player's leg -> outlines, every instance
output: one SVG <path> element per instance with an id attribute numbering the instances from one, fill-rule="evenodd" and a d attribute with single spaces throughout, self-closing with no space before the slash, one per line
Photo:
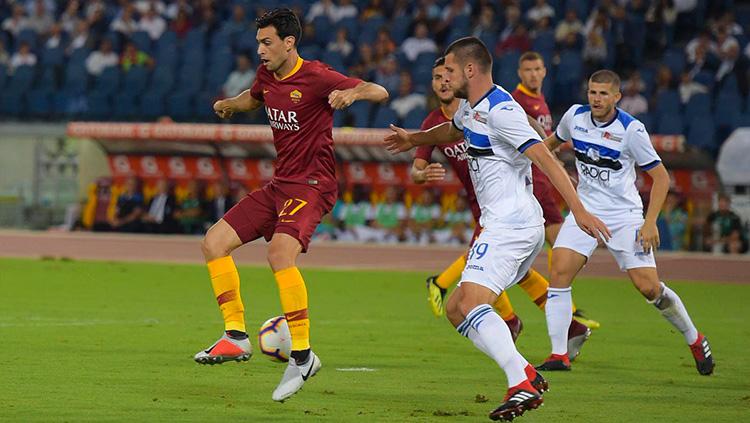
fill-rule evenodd
<path id="1" fill-rule="evenodd" d="M 437 317 L 441 317 L 445 312 L 444 299 L 448 289 L 457 282 L 466 263 L 466 254 L 464 253 L 439 274 L 431 276 L 427 278 L 426 283 L 428 294 L 428 302 L 433 313 Z"/>
<path id="2" fill-rule="evenodd" d="M 292 341 L 292 349 L 289 362 L 279 384 L 274 391 L 272 397 L 276 401 L 284 401 L 301 389 L 307 379 L 315 375 L 322 366 L 320 359 L 310 348 L 310 320 L 308 314 L 308 299 L 305 281 L 296 265 L 296 259 L 301 252 L 306 252 L 312 235 L 323 216 L 331 210 L 336 198 L 336 192 L 321 192 L 313 187 L 299 184 L 280 184 L 274 188 L 279 214 L 279 219 L 269 246 L 268 259 L 278 286 L 282 309 L 288 324 Z"/>
<path id="3" fill-rule="evenodd" d="M 640 267 L 627 269 L 629 277 L 635 286 L 647 300 L 657 308 L 663 317 L 673 325 L 684 337 L 692 352 L 698 372 L 703 375 L 709 375 L 713 372 L 714 364 L 712 352 L 707 338 L 696 329 L 680 297 L 664 283 L 660 281 L 655 267 Z"/>
<path id="4" fill-rule="evenodd" d="M 251 347 L 245 330 L 244 309 L 240 293 L 240 281 L 237 269 L 230 255 L 232 251 L 243 244 L 263 236 L 269 239 L 276 217 L 275 207 L 267 185 L 261 189 L 253 192 L 244 198 L 227 212 L 224 217 L 209 229 L 202 242 L 201 246 L 207 265 L 215 297 L 220 308 L 225 325 L 225 332 L 219 340 L 206 349 L 197 353 L 193 359 L 202 364 L 215 364 L 233 360 L 247 360 L 251 354 Z"/>
<path id="5" fill-rule="evenodd" d="M 515 313 L 514 308 L 506 291 L 502 291 L 493 304 L 493 307 L 505 322 L 511 333 L 514 343 L 518 338 L 523 328 L 523 324 L 520 318 Z"/>

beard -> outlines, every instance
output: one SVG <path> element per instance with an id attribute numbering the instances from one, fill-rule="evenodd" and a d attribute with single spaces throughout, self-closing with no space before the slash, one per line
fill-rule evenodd
<path id="1" fill-rule="evenodd" d="M 464 80 L 462 84 L 453 89 L 454 97 L 461 99 L 467 99 L 468 97 L 468 81 Z"/>

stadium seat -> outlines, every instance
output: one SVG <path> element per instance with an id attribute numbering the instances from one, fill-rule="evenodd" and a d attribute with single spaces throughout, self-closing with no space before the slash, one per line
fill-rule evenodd
<path id="1" fill-rule="evenodd" d="M 715 125 L 720 128 L 725 128 L 732 129 L 736 127 L 740 119 L 742 107 L 742 100 L 737 91 L 733 92 L 725 92 L 721 91 L 716 100 L 716 105 L 714 113 L 714 117 Z"/>
<path id="2" fill-rule="evenodd" d="M 19 46 L 23 43 L 25 43 L 29 45 L 33 51 L 36 51 L 38 47 L 38 36 L 35 30 L 26 28 L 20 31 L 15 39 L 15 50 L 18 50 Z"/>
<path id="3" fill-rule="evenodd" d="M 347 110 L 348 113 L 352 119 L 352 126 L 360 128 L 365 128 L 370 126 L 371 104 L 368 102 L 363 101 L 359 101 L 352 104 Z"/>
<path id="4" fill-rule="evenodd" d="M 157 92 L 153 92 L 147 91 L 140 99 L 139 114 L 141 118 L 154 119 L 163 116 L 165 113 L 165 94 Z"/>
<path id="5" fill-rule="evenodd" d="M 385 105 L 381 105 L 378 109 L 373 120 L 372 127 L 377 128 L 388 128 L 392 124 L 398 124 L 398 117 L 393 109 Z"/>
<path id="6" fill-rule="evenodd" d="M 333 51 L 325 51 L 322 55 L 321 60 L 332 68 L 339 72 L 344 73 L 346 72 L 346 67 L 343 59 L 340 53 Z"/>
<path id="7" fill-rule="evenodd" d="M 358 19 L 355 17 L 348 17 L 343 19 L 342 19 L 336 24 L 337 28 L 346 28 L 347 32 L 350 39 L 354 39 L 360 28 Z"/>
<path id="8" fill-rule="evenodd" d="M 44 48 L 41 53 L 40 62 L 43 66 L 59 66 L 63 65 L 65 59 L 64 54 L 64 49 L 61 47 L 57 47 L 55 48 Z"/>
<path id="9" fill-rule="evenodd" d="M 426 110 L 421 107 L 417 107 L 412 110 L 406 115 L 401 123 L 402 127 L 409 129 L 419 129 L 424 119 L 428 114 Z"/>
<path id="10" fill-rule="evenodd" d="M 146 87 L 148 80 L 149 72 L 147 68 L 141 66 L 131 67 L 129 71 L 124 73 L 123 78 L 123 82 L 121 90 L 121 93 L 125 93 L 135 95 L 141 94 Z"/>
<path id="11" fill-rule="evenodd" d="M 115 93 L 119 87 L 120 79 L 120 69 L 116 66 L 111 66 L 104 69 L 100 75 L 96 78 L 92 92 L 95 93 L 108 96 Z"/>
<path id="12" fill-rule="evenodd" d="M 58 89 L 57 71 L 53 68 L 42 68 L 40 76 L 36 88 L 41 89 L 48 91 L 54 91 Z"/>
<path id="13" fill-rule="evenodd" d="M 579 102 L 581 82 L 583 75 L 583 60 L 579 52 L 571 50 L 564 50 L 560 55 L 560 61 L 556 70 L 555 87 L 554 94 L 557 101 L 567 104 Z"/>
<path id="14" fill-rule="evenodd" d="M 679 135 L 683 134 L 684 128 L 684 121 L 682 115 L 678 113 L 674 113 L 666 115 L 661 115 L 657 117 L 658 120 L 657 133 L 663 135 Z"/>
<path id="15" fill-rule="evenodd" d="M 137 105 L 137 95 L 125 90 L 113 96 L 113 117 L 117 120 L 129 120 L 134 118 L 138 114 Z"/>
<path id="16" fill-rule="evenodd" d="M 709 152 L 715 152 L 717 148 L 714 137 L 715 133 L 715 127 L 711 117 L 709 116 L 700 116 L 690 121 L 687 139 L 687 143 L 692 146 L 697 147 Z"/>
<path id="17" fill-rule="evenodd" d="M 168 67 L 157 66 L 152 75 L 151 80 L 146 91 L 150 93 L 154 93 L 163 95 L 172 90 L 175 82 L 174 74 L 170 68 Z"/>
<path id="18" fill-rule="evenodd" d="M 12 116 L 18 116 L 26 113 L 26 94 L 33 85 L 36 69 L 32 66 L 21 66 L 15 69 L 14 74 L 10 77 L 6 88 L 0 97 L 0 108 L 4 114 Z"/>
<path id="19" fill-rule="evenodd" d="M 413 83 L 414 91 L 420 93 L 427 93 L 431 92 L 432 70 L 432 65 L 428 66 L 424 65 L 418 66 L 414 65 L 412 68 L 412 79 Z"/>
<path id="20" fill-rule="evenodd" d="M 412 26 L 412 17 L 408 15 L 401 15 L 396 17 L 395 17 L 391 23 L 391 36 L 393 40 L 396 45 L 401 45 L 405 39 L 412 35 L 409 32 L 409 30 Z"/>
<path id="21" fill-rule="evenodd" d="M 232 70 L 232 64 L 231 60 L 218 60 L 220 61 L 213 62 L 209 68 L 204 87 L 206 91 L 211 93 L 214 95 L 218 94 L 223 84 Z"/>
<path id="22" fill-rule="evenodd" d="M 677 48 L 675 49 L 671 49 L 665 52 L 661 62 L 668 67 L 672 73 L 673 78 L 677 78 L 682 72 L 685 66 L 685 53 L 681 49 Z"/>
<path id="23" fill-rule="evenodd" d="M 196 94 L 202 87 L 203 77 L 202 68 L 198 69 L 186 64 L 179 71 L 176 85 L 176 89 L 185 93 Z"/>
<path id="24" fill-rule="evenodd" d="M 691 96 L 686 105 L 685 110 L 685 116 L 688 121 L 692 121 L 694 119 L 702 116 L 706 116 L 711 114 L 711 99 L 709 94 L 696 94 Z"/>
<path id="25" fill-rule="evenodd" d="M 321 56 L 321 49 L 319 46 L 312 44 L 314 45 L 308 45 L 304 46 L 299 49 L 299 54 L 303 59 L 310 60 L 318 60 Z"/>
<path id="26" fill-rule="evenodd" d="M 497 60 L 498 64 L 497 71 L 494 76 L 495 78 L 495 82 L 499 84 L 504 88 L 512 92 L 519 80 L 517 75 L 518 61 L 521 55 L 519 52 L 509 51 L 503 55 Z"/>
<path id="27" fill-rule="evenodd" d="M 135 45 L 137 49 L 146 53 L 150 55 L 153 54 L 152 41 L 148 33 L 143 31 L 136 31 L 131 34 L 130 39 Z"/>
<path id="28" fill-rule="evenodd" d="M 71 66 L 76 66 L 83 67 L 85 66 L 85 62 L 91 52 L 91 50 L 87 48 L 83 47 L 72 51 L 72 52 L 69 58 L 66 66 L 70 67 Z"/>
<path id="29" fill-rule="evenodd" d="M 346 117 L 344 112 L 340 110 L 335 110 L 333 116 L 333 125 L 335 128 L 339 128 L 344 126 L 345 122 L 345 117 Z"/>
<path id="30" fill-rule="evenodd" d="M 646 128 L 647 132 L 653 132 L 654 128 L 653 127 L 653 120 L 652 116 L 648 113 L 644 113 L 635 116 L 638 120 L 642 122 Z"/>
<path id="31" fill-rule="evenodd" d="M 183 92 L 178 90 L 173 94 L 167 97 L 167 112 L 172 119 L 178 121 L 185 120 L 191 116 L 193 112 L 193 105 L 194 95 L 192 94 Z"/>
<path id="32" fill-rule="evenodd" d="M 5 86 L 8 79 L 8 77 L 5 65 L 0 64 L 0 90 L 3 90 Z"/>
<path id="33" fill-rule="evenodd" d="M 315 32 L 315 43 L 322 48 L 325 48 L 330 40 L 335 36 L 335 31 L 332 30 L 333 25 L 329 19 L 325 16 L 320 15 L 316 17 L 312 22 Z"/>
<path id="34" fill-rule="evenodd" d="M 532 43 L 532 49 L 546 57 L 550 57 L 554 53 L 556 41 L 555 42 L 554 32 L 550 30 L 541 32 L 535 37 Z M 551 67 L 551 62 L 546 65 Z"/>
<path id="35" fill-rule="evenodd" d="M 667 90 L 669 91 L 664 91 L 658 94 L 656 99 L 655 110 L 656 117 L 659 121 L 663 116 L 667 116 L 675 113 L 679 113 L 681 109 L 681 103 L 679 95 L 676 90 Z"/>
<path id="36" fill-rule="evenodd" d="M 28 93 L 27 98 L 28 113 L 33 116 L 38 117 L 45 117 L 49 115 L 53 112 L 53 91 L 49 89 L 39 88 L 33 90 Z"/>

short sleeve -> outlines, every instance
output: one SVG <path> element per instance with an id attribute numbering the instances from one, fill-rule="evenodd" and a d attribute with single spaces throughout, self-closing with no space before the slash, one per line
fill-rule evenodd
<path id="1" fill-rule="evenodd" d="M 431 161 L 433 151 L 435 147 L 434 145 L 423 145 L 416 148 L 414 156 L 415 159 L 421 159 L 427 161 Z"/>
<path id="2" fill-rule="evenodd" d="M 632 155 L 636 164 L 643 170 L 647 171 L 657 166 L 661 163 L 661 159 L 657 153 L 643 124 L 639 123 L 633 122 L 626 133 L 627 139 L 627 147 Z"/>
<path id="3" fill-rule="evenodd" d="M 571 126 L 575 112 L 580 105 L 574 105 L 564 114 L 555 130 L 555 134 L 558 139 L 562 141 L 567 142 L 571 140 Z"/>
<path id="4" fill-rule="evenodd" d="M 523 153 L 526 149 L 535 144 L 541 142 L 538 135 L 531 127 L 528 121 L 527 114 L 519 104 L 508 102 L 510 103 L 498 105 L 490 111 L 488 119 L 490 124 L 489 127 L 492 132 L 491 137 L 502 143 L 510 144 L 520 152 Z"/>
<path id="5" fill-rule="evenodd" d="M 327 98 L 333 90 L 343 90 L 353 88 L 364 82 L 361 79 L 348 77 L 334 70 L 326 65 L 320 73 L 321 94 L 323 98 Z"/>
<path id="6" fill-rule="evenodd" d="M 256 77 L 251 86 L 250 91 L 252 97 L 257 100 L 263 102 L 264 98 L 260 74 L 260 71 L 256 73 Z"/>

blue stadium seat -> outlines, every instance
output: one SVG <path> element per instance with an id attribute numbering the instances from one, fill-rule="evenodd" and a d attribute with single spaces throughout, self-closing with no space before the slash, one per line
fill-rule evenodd
<path id="1" fill-rule="evenodd" d="M 36 50 L 38 46 L 38 36 L 34 29 L 22 29 L 18 34 L 15 39 L 15 50 L 17 50 L 22 43 L 26 43 L 30 46 L 32 50 Z"/>
<path id="2" fill-rule="evenodd" d="M 507 90 L 512 91 L 519 81 L 517 75 L 518 63 L 521 53 L 514 51 L 509 51 L 500 57 L 497 61 L 497 66 L 495 75 L 494 75 L 496 84 L 497 83 Z"/>
<path id="3" fill-rule="evenodd" d="M 715 128 L 713 120 L 710 116 L 700 116 L 690 121 L 687 137 L 687 143 L 692 146 L 697 147 L 710 152 L 715 152 L 717 148 L 715 141 Z"/>
<path id="4" fill-rule="evenodd" d="M 428 113 L 425 109 L 421 107 L 417 107 L 410 111 L 404 118 L 401 124 L 403 128 L 410 129 L 419 129 Z"/>
<path id="5" fill-rule="evenodd" d="M 188 119 L 193 113 L 193 103 L 194 95 L 189 93 L 182 92 L 178 90 L 173 94 L 167 97 L 167 112 L 172 119 L 180 121 Z"/>
<path id="6" fill-rule="evenodd" d="M 326 51 L 322 54 L 321 61 L 327 64 L 332 68 L 341 73 L 346 73 L 346 67 L 343 58 L 340 53 L 332 51 Z"/>
<path id="7" fill-rule="evenodd" d="M 206 35 L 204 30 L 199 28 L 195 28 L 188 31 L 184 38 L 182 42 L 182 49 L 183 53 L 196 49 L 200 49 L 201 51 L 205 49 L 205 37 Z"/>
<path id="8" fill-rule="evenodd" d="M 5 65 L 0 65 L 0 90 L 3 90 L 6 84 L 8 77 Z"/>
<path id="9" fill-rule="evenodd" d="M 161 94 L 162 96 L 172 90 L 175 82 L 174 73 L 169 67 L 165 67 L 157 66 L 152 75 L 151 80 L 146 91 L 149 93 Z"/>
<path id="10" fill-rule="evenodd" d="M 329 19 L 325 16 L 322 15 L 315 18 L 312 22 L 315 32 L 315 43 L 322 48 L 325 48 L 328 43 L 335 35 L 335 31 L 332 30 L 333 25 Z"/>
<path id="11" fill-rule="evenodd" d="M 303 59 L 310 60 L 320 60 L 321 56 L 321 52 L 322 50 L 319 46 L 315 45 L 307 45 L 299 49 L 299 54 Z"/>
<path id="12" fill-rule="evenodd" d="M 57 71 L 53 68 L 43 68 L 37 84 L 36 88 L 41 89 L 48 91 L 54 91 L 58 88 Z"/>
<path id="13" fill-rule="evenodd" d="M 405 39 L 412 35 L 409 32 L 409 30 L 412 26 L 413 22 L 412 16 L 406 15 L 402 15 L 395 17 L 391 23 L 391 36 L 393 40 L 396 45 L 401 45 Z"/>
<path id="14" fill-rule="evenodd" d="M 111 66 L 104 69 L 100 75 L 95 80 L 94 86 L 91 92 L 96 94 L 108 96 L 114 94 L 118 89 L 120 81 L 120 69 L 116 66 Z"/>
<path id="15" fill-rule="evenodd" d="M 194 116 L 203 121 L 212 121 L 217 118 L 213 110 L 212 104 L 217 100 L 216 93 L 204 92 L 198 94 L 195 99 L 193 106 L 193 116 Z"/>
<path id="16" fill-rule="evenodd" d="M 550 30 L 541 32 L 535 37 L 532 43 L 532 49 L 538 52 L 546 57 L 550 56 L 554 53 L 556 42 L 554 36 L 554 32 Z M 488 45 L 491 49 L 494 44 L 493 44 L 492 45 Z M 551 66 L 550 62 L 547 66 Z"/>
<path id="17" fill-rule="evenodd" d="M 685 110 L 685 116 L 688 121 L 692 121 L 694 119 L 702 116 L 706 116 L 711 114 L 711 98 L 709 94 L 696 94 L 691 96 L 686 105 Z"/>
<path id="18" fill-rule="evenodd" d="M 715 124 L 718 128 L 722 128 L 728 130 L 734 129 L 739 123 L 742 107 L 742 100 L 737 91 L 733 92 L 722 92 L 718 96 L 716 100 L 716 105 L 714 113 L 714 118 Z"/>
<path id="19" fill-rule="evenodd" d="M 178 39 L 177 34 L 173 31 L 169 30 L 164 32 L 158 40 L 156 40 L 156 46 L 158 50 L 164 47 L 172 47 L 172 48 L 176 47 L 178 43 Z"/>
<path id="20" fill-rule="evenodd" d="M 138 49 L 150 55 L 153 54 L 152 41 L 148 33 L 143 31 L 136 31 L 131 34 L 130 39 Z"/>
<path id="21" fill-rule="evenodd" d="M 640 65 L 643 60 L 643 56 L 646 38 L 646 24 L 644 16 L 634 13 L 629 13 L 627 17 L 625 30 L 627 35 L 625 38 L 625 42 L 630 48 L 629 54 L 631 59 L 636 65 Z"/>
<path id="22" fill-rule="evenodd" d="M 148 91 L 140 97 L 139 116 L 142 118 L 155 119 L 165 114 L 165 94 L 157 92 Z"/>
<path id="23" fill-rule="evenodd" d="M 656 118 L 660 121 L 662 117 L 671 115 L 680 112 L 681 108 L 681 101 L 679 95 L 676 90 L 668 90 L 658 94 L 656 99 L 655 110 Z"/>
<path id="24" fill-rule="evenodd" d="M 43 66 L 59 66 L 63 64 L 65 59 L 64 54 L 64 50 L 61 46 L 56 48 L 44 48 L 41 53 L 40 62 Z"/>
<path id="25" fill-rule="evenodd" d="M 654 129 L 653 124 L 653 120 L 652 116 L 648 113 L 644 113 L 635 116 L 638 120 L 642 122 L 646 128 L 647 131 L 651 133 Z"/>
<path id="26" fill-rule="evenodd" d="M 123 91 L 113 96 L 113 105 L 112 112 L 115 120 L 129 120 L 134 118 L 138 114 L 137 105 L 137 95 L 126 91 Z"/>
<path id="27" fill-rule="evenodd" d="M 111 95 L 101 92 L 92 91 L 86 96 L 88 109 L 84 112 L 84 117 L 95 120 L 106 120 L 112 117 L 113 113 L 112 106 L 112 100 Z"/>
<path id="28" fill-rule="evenodd" d="M 418 66 L 414 65 L 412 68 L 412 79 L 413 83 L 414 91 L 420 93 L 431 93 L 432 69 L 432 65 L 424 65 Z M 394 95 L 396 93 L 391 93 Z"/>
<path id="29" fill-rule="evenodd" d="M 53 91 L 49 89 L 39 88 L 40 89 L 35 89 L 29 92 L 27 96 L 28 113 L 36 117 L 44 117 L 50 115 L 53 110 Z"/>
<path id="30" fill-rule="evenodd" d="M 32 66 L 19 66 L 14 72 L 7 84 L 7 86 L 0 97 L 0 109 L 5 114 L 12 116 L 16 116 L 23 115 L 26 111 L 26 95 L 33 85 L 36 69 Z"/>
<path id="31" fill-rule="evenodd" d="M 346 29 L 350 39 L 354 39 L 358 33 L 360 28 L 358 19 L 355 17 L 346 17 L 348 18 L 341 19 L 336 25 L 338 29 L 342 27 Z"/>
<path id="32" fill-rule="evenodd" d="M 347 110 L 348 114 L 353 118 L 352 126 L 360 128 L 365 128 L 370 126 L 371 103 L 364 101 L 359 101 L 352 104 Z"/>
<path id="33" fill-rule="evenodd" d="M 184 65 L 179 72 L 177 81 L 176 90 L 195 95 L 202 87 L 203 77 L 202 68 L 200 69 L 193 68 L 192 66 Z"/>
<path id="34" fill-rule="evenodd" d="M 373 120 L 372 126 L 375 128 L 388 128 L 392 124 L 398 124 L 398 117 L 393 109 L 385 105 L 381 105 L 378 109 Z"/>
<path id="35" fill-rule="evenodd" d="M 554 90 L 554 96 L 558 101 L 567 104 L 579 102 L 581 86 L 580 85 L 583 78 L 583 59 L 579 52 L 572 50 L 564 50 L 560 55 L 560 61 L 555 72 L 556 74 Z"/>
<path id="36" fill-rule="evenodd" d="M 685 54 L 681 49 L 677 48 L 675 49 L 671 49 L 665 52 L 662 61 L 663 64 L 670 68 L 673 78 L 677 78 L 682 72 L 685 66 Z"/>
<path id="37" fill-rule="evenodd" d="M 141 94 L 146 87 L 148 82 L 149 70 L 146 68 L 141 66 L 131 67 L 128 72 L 124 73 L 121 93 L 126 94 L 130 94 L 135 96 Z"/>
<path id="38" fill-rule="evenodd" d="M 664 135 L 681 135 L 684 130 L 684 121 L 682 115 L 677 112 L 671 114 L 658 116 L 658 123 L 656 133 Z"/>

